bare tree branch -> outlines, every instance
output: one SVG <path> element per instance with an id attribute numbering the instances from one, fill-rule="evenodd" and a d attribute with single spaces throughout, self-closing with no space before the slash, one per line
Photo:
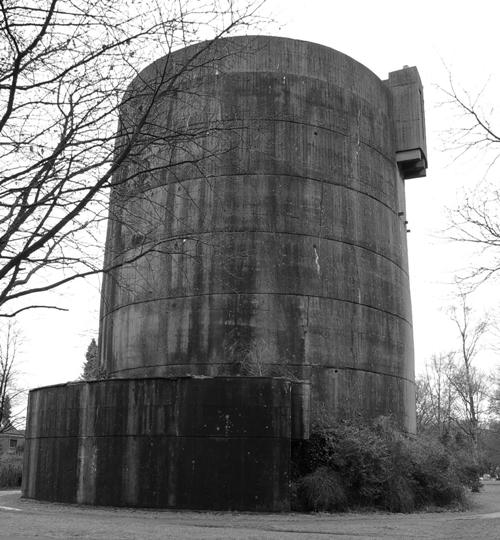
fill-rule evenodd
<path id="1" fill-rule="evenodd" d="M 6 326 L 2 327 L 0 343 L 0 433 L 17 427 L 18 423 L 22 420 L 22 412 L 15 408 L 17 398 L 25 394 L 25 391 L 17 386 L 17 359 L 18 347 L 20 343 L 20 335 L 14 323 L 10 321 Z"/>
<path id="2" fill-rule="evenodd" d="M 462 279 L 477 286 L 497 276 L 500 270 L 500 194 L 497 181 L 478 178 L 478 182 L 474 189 L 464 195 L 464 200 L 451 214 L 451 226 L 448 233 L 452 240 L 471 244 L 477 248 L 477 256 L 467 274 Z M 485 99 L 484 94 L 488 83 L 474 96 L 465 90 L 458 89 L 450 72 L 447 88 L 441 88 L 447 105 L 457 112 L 459 116 L 457 123 L 459 127 L 454 126 L 447 131 L 447 148 L 455 153 L 456 159 L 468 153 L 475 153 L 488 162 L 486 175 L 492 171 L 500 158 L 500 129 L 493 124 L 499 119 L 491 106 L 485 112 L 483 104 Z"/>
<path id="3" fill-rule="evenodd" d="M 221 53 L 213 47 L 221 38 L 237 30 L 241 31 L 258 22 L 257 12 L 262 0 L 181 0 L 164 4 L 151 0 L 141 0 L 127 5 L 111 0 L 83 0 L 75 4 L 72 0 L 0 0 L 0 41 L 6 56 L 0 68 L 0 152 L 2 167 L 0 174 L 0 316 L 12 317 L 32 307 L 40 308 L 46 303 L 30 302 L 31 295 L 51 290 L 75 279 L 114 269 L 135 260 L 137 252 L 126 254 L 102 264 L 102 224 L 106 219 L 108 189 L 113 186 L 125 194 L 147 175 L 175 174 L 184 166 L 197 167 L 204 176 L 207 156 L 217 159 L 217 153 L 229 151 L 222 141 L 218 148 L 209 147 L 207 133 L 228 132 L 227 140 L 234 138 L 235 126 L 221 126 L 215 116 L 212 123 L 195 121 L 198 88 L 186 84 L 190 74 L 212 68 Z M 205 38 L 204 44 L 193 48 L 181 65 L 166 61 L 154 81 L 142 79 L 141 70 L 151 63 L 152 56 L 161 56 Z M 186 121 L 168 131 L 155 122 L 160 100 L 185 100 Z M 172 238 L 164 238 L 142 246 L 140 256 L 157 249 L 175 254 Z M 159 146 L 170 150 L 170 160 L 150 167 L 144 159 L 145 152 L 153 155 Z M 133 89 L 128 85 L 135 78 Z"/>

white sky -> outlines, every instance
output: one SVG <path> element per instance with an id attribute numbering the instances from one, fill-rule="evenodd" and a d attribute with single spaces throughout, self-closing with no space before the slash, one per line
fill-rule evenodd
<path id="1" fill-rule="evenodd" d="M 441 231 L 447 226 L 446 209 L 455 207 L 457 196 L 483 178 L 487 165 L 485 156 L 470 156 L 454 162 L 451 153 L 443 152 L 442 132 L 459 121 L 449 110 L 438 105 L 444 99 L 435 85 L 447 86 L 447 65 L 456 82 L 473 91 L 479 89 L 491 78 L 485 98 L 500 96 L 498 31 L 499 11 L 497 1 L 479 0 L 473 2 L 440 0 L 415 2 L 386 0 L 301 0 L 269 0 L 267 9 L 273 11 L 277 24 L 270 33 L 319 43 L 341 51 L 362 63 L 383 79 L 392 71 L 407 65 L 417 66 L 424 86 L 429 167 L 426 178 L 407 181 L 407 212 L 409 223 L 409 252 L 417 371 L 421 369 L 431 354 L 456 348 L 456 342 L 451 324 L 444 311 L 449 304 L 453 289 L 450 284 L 457 269 L 467 266 L 470 255 L 465 247 L 444 241 Z M 61 293 L 61 303 L 70 309 L 68 313 L 52 312 L 25 313 L 20 319 L 24 340 L 21 369 L 27 387 L 41 386 L 78 378 L 90 338 L 97 337 L 99 302 L 98 279 L 91 283 L 75 282 Z M 494 309 L 498 303 L 498 292 L 493 284 L 477 295 L 476 306 L 478 311 Z M 480 360 L 485 367 L 500 360 L 487 350 Z"/>

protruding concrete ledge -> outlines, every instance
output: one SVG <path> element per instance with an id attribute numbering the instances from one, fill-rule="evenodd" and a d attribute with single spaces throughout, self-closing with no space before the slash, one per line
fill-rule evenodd
<path id="1" fill-rule="evenodd" d="M 385 83 L 391 92 L 393 99 L 393 116 L 395 128 L 396 144 L 396 160 L 403 178 L 408 179 L 426 176 L 427 160 L 425 120 L 422 85 L 417 68 L 405 66 L 403 69 L 389 73 L 389 78 Z"/>
<path id="2" fill-rule="evenodd" d="M 124 379 L 71 383 L 32 390 L 29 397 L 23 488 L 23 497 L 62 502 L 119 506 L 228 510 L 289 511 L 290 440 L 292 436 L 307 437 L 309 385 L 278 378 L 239 377 L 199 378 L 184 378 Z"/>

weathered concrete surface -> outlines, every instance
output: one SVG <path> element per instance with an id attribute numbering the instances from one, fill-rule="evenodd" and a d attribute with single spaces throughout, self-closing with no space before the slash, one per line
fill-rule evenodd
<path id="1" fill-rule="evenodd" d="M 19 492 L 0 492 L 0 539 L 5 540 L 35 538 L 39 539 L 71 538 L 131 540 L 135 539 L 162 540 L 225 539 L 280 540 L 361 539 L 428 540 L 447 539 L 452 540 L 497 539 L 500 526 L 500 482 L 489 482 L 482 493 L 473 495 L 474 508 L 467 512 L 418 513 L 409 515 L 376 513 L 370 514 L 258 514 L 163 511 L 145 511 L 50 504 L 29 500 L 19 500 Z"/>
<path id="2" fill-rule="evenodd" d="M 100 343 L 103 366 L 115 377 L 249 374 L 292 375 L 312 380 L 313 408 L 323 407 L 334 416 L 392 414 L 410 431 L 415 429 L 413 350 L 405 227 L 404 186 L 397 166 L 391 90 L 367 68 L 341 53 L 316 44 L 279 38 L 244 37 L 223 40 L 205 52 L 203 44 L 179 51 L 150 65 L 132 84 L 123 107 L 121 146 L 153 99 L 152 113 L 132 157 L 116 176 L 117 186 L 112 195 L 106 257 L 107 264 L 135 259 L 104 278 Z M 172 79 L 172 64 L 188 66 L 180 77 Z"/>
<path id="3" fill-rule="evenodd" d="M 98 505 L 266 511 L 289 511 L 289 475 L 291 423 L 291 383 L 283 379 L 237 377 L 239 378 L 129 379 L 74 383 L 37 389 L 30 392 L 26 438 L 23 496 L 36 499 Z M 299 436 L 308 429 L 297 420 Z M 296 397 L 295 401 L 300 413 L 305 406 Z"/>

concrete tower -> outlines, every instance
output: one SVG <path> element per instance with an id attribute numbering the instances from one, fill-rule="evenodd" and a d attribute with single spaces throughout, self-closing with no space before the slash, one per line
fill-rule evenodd
<path id="1" fill-rule="evenodd" d="M 325 409 L 334 416 L 392 414 L 408 431 L 415 429 L 413 348 L 406 240 L 404 178 L 425 174 L 425 138 L 421 84 L 415 67 L 394 72 L 385 83 L 359 63 L 337 51 L 312 43 L 272 37 L 242 37 L 222 40 L 205 50 L 206 43 L 176 52 L 151 64 L 131 85 L 122 116 L 123 128 L 129 135 L 156 94 L 153 119 L 132 157 L 117 175 L 118 185 L 112 196 L 106 258 L 108 265 L 133 260 L 105 277 L 100 340 L 102 364 L 112 377 L 136 377 L 192 375 L 284 375 L 312 381 L 313 405 Z M 199 52 L 194 64 L 172 82 L 169 75 Z"/>
<path id="2" fill-rule="evenodd" d="M 426 157 L 422 88 L 416 67 L 392 72 L 386 82 L 346 55 L 313 43 L 270 37 L 238 37 L 187 47 L 153 63 L 132 82 L 122 102 L 116 155 L 132 149 L 114 175 L 105 262 L 108 272 L 103 283 L 100 337 L 101 364 L 110 378 L 35 389 L 30 392 L 22 495 L 39 499 L 102 505 L 283 511 L 290 508 L 291 439 L 307 439 L 310 419 L 321 413 L 336 418 L 391 415 L 409 432 L 415 429 L 413 348 L 406 239 L 404 180 L 425 175 Z"/>

